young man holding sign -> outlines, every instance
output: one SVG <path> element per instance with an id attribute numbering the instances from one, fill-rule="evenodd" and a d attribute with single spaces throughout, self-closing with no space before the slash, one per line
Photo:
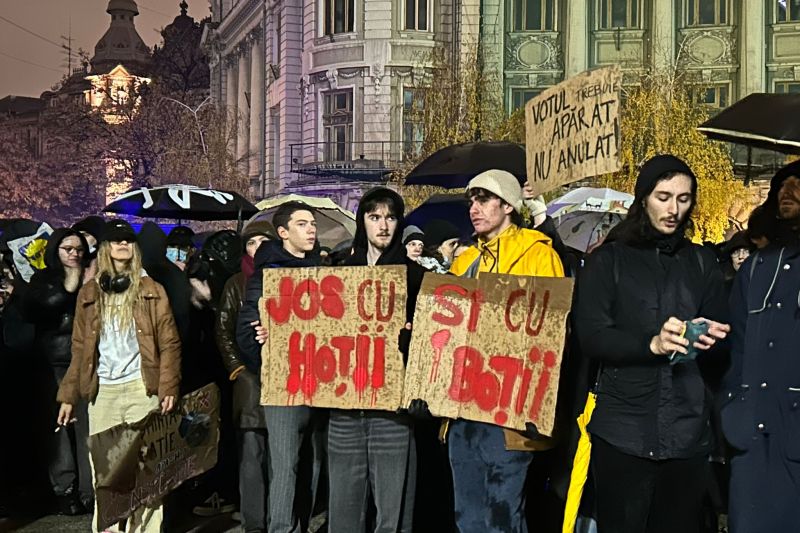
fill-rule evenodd
<path id="1" fill-rule="evenodd" d="M 330 498 L 328 524 L 329 532 L 365 533 L 368 496 L 372 494 L 377 512 L 375 532 L 412 532 L 416 470 L 416 455 L 413 428 L 409 416 L 391 412 L 371 410 L 331 410 L 328 443 L 330 483 Z M 396 192 L 378 186 L 363 195 L 357 211 L 357 228 L 353 243 L 353 254 L 344 262 L 348 266 L 408 265 L 409 271 L 406 317 L 413 313 L 416 297 L 424 270 L 406 258 L 406 249 L 402 242 L 404 202 Z M 407 328 L 400 338 L 410 338 Z M 406 352 L 405 343 L 401 342 L 401 351 Z"/>
<path id="2" fill-rule="evenodd" d="M 244 301 L 237 323 L 237 339 L 241 352 L 241 360 L 249 370 L 261 377 L 261 346 L 267 338 L 266 329 L 261 326 L 258 303 L 263 294 L 263 281 L 262 270 L 268 268 L 294 268 L 319 266 L 321 262 L 319 256 L 312 253 L 316 240 L 316 224 L 313 209 L 300 202 L 292 201 L 281 205 L 274 214 L 273 224 L 281 241 L 265 241 L 259 248 L 255 257 L 256 270 L 247 285 Z M 302 526 L 294 506 L 300 450 L 305 434 L 311 427 L 312 407 L 298 406 L 264 406 L 267 431 L 267 440 L 269 463 L 269 486 L 267 530 L 271 533 L 300 533 Z"/>
<path id="3" fill-rule="evenodd" d="M 519 533 L 527 531 L 524 510 L 524 486 L 534 447 L 529 439 L 537 435 L 533 427 L 524 434 L 489 424 L 458 419 L 450 422 L 448 440 L 454 487 L 457 528 L 463 533 L 484 532 L 510 532 Z M 470 203 L 470 217 L 479 241 L 454 260 L 450 272 L 458 276 L 477 277 L 483 272 L 528 276 L 563 277 L 564 273 L 560 259 L 552 247 L 550 239 L 540 232 L 521 228 L 522 189 L 515 176 L 505 171 L 493 169 L 479 174 L 468 183 L 467 192 Z"/>

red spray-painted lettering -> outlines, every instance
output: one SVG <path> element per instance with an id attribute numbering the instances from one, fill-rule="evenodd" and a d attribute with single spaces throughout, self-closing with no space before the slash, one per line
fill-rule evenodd
<path id="1" fill-rule="evenodd" d="M 279 298 L 268 298 L 265 304 L 267 313 L 276 324 L 286 324 L 293 313 L 300 320 L 312 320 L 317 317 L 321 310 L 325 316 L 332 318 L 343 318 L 345 309 L 342 294 L 344 287 L 343 281 L 339 278 L 331 275 L 322 279 L 319 284 L 314 280 L 308 279 L 302 280 L 295 285 L 295 280 L 288 276 L 281 279 L 279 286 Z"/>

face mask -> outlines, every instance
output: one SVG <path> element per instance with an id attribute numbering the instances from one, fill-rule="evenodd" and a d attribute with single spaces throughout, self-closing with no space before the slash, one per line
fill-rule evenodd
<path id="1" fill-rule="evenodd" d="M 178 261 L 185 262 L 186 258 L 186 253 L 182 250 L 178 248 L 171 247 L 166 249 L 166 257 L 173 263 Z"/>

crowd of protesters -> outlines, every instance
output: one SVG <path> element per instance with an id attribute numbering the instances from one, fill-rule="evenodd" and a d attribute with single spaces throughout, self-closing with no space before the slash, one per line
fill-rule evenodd
<path id="1" fill-rule="evenodd" d="M 181 396 L 213 381 L 221 388 L 221 433 L 218 466 L 182 487 L 161 505 L 142 507 L 121 525 L 125 531 L 171 531 L 174 506 L 188 505 L 203 516 L 236 511 L 244 532 L 294 533 L 307 530 L 312 516 L 325 516 L 328 532 L 501 532 L 558 531 L 577 433 L 575 420 L 588 390 L 597 392 L 597 404 L 588 427 L 592 445 L 589 477 L 577 530 L 607 533 L 800 531 L 800 363 L 800 162 L 787 165 L 774 176 L 766 202 L 754 211 L 747 229 L 719 246 L 689 241 L 699 185 L 690 167 L 672 155 L 658 155 L 641 165 L 630 211 L 601 244 L 584 255 L 563 245 L 543 201 L 506 171 L 490 170 L 473 177 L 466 189 L 473 236 L 465 241 L 451 220 L 431 220 L 421 228 L 404 224 L 405 201 L 396 192 L 380 186 L 365 193 L 357 208 L 355 237 L 329 251 L 319 248 L 314 208 L 295 200 L 279 206 L 271 221 L 253 221 L 239 233 L 226 229 L 202 238 L 183 225 L 165 234 L 157 224 L 146 223 L 137 234 L 126 220 L 91 217 L 51 232 L 35 272 L 26 276 L 6 246 L 0 266 L 1 372 L 4 415 L 0 510 L 5 516 L 27 499 L 29 507 L 47 505 L 40 488 L 47 483 L 54 513 L 69 515 L 96 513 L 88 437 L 120 423 L 137 421 L 150 411 L 172 412 Z M 265 268 L 406 265 L 408 293 L 405 328 L 395 333 L 399 349 L 407 361 L 417 294 L 425 272 L 476 278 L 482 273 L 577 278 L 569 338 L 564 355 L 554 437 L 545 437 L 530 423 L 523 432 L 472 421 L 435 419 L 421 399 L 396 412 L 260 405 L 261 347 L 269 335 L 258 314 Z M 33 233 L 37 225 L 23 220 L 6 227 L 3 241 Z"/>

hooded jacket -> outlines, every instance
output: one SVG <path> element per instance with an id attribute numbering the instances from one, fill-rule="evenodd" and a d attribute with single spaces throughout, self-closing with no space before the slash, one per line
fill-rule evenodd
<path id="1" fill-rule="evenodd" d="M 740 450 L 746 450 L 762 437 L 768 436 L 783 446 L 787 457 L 794 462 L 800 460 L 800 428 L 797 407 L 800 402 L 800 362 L 797 357 L 800 338 L 800 244 L 793 238 L 790 242 L 772 244 L 752 254 L 742 265 L 735 279 L 730 300 L 731 324 L 731 367 L 725 378 L 722 414 L 723 430 L 731 445 Z M 777 196 L 783 180 L 800 172 L 800 166 L 794 163 L 780 170 L 772 180 L 771 188 L 765 208 L 777 211 Z M 776 460 L 776 467 L 783 466 Z"/>
<path id="2" fill-rule="evenodd" d="M 75 292 L 70 293 L 64 288 L 65 272 L 59 256 L 59 247 L 65 238 L 73 236 L 78 237 L 84 250 L 84 254 L 88 254 L 88 245 L 84 237 L 77 231 L 65 228 L 55 230 L 48 241 L 45 251 L 45 269 L 35 273 L 23 295 L 22 307 L 24 317 L 30 322 L 34 323 L 36 328 L 35 347 L 41 355 L 44 355 L 53 366 L 68 367 L 71 359 L 70 346 L 79 285 Z"/>
<path id="3" fill-rule="evenodd" d="M 602 364 L 597 389 L 597 405 L 588 428 L 590 433 L 629 455 L 655 460 L 692 458 L 707 451 L 711 437 L 709 423 L 711 403 L 697 360 L 689 360 L 671 366 L 668 356 L 651 353 L 650 342 L 671 316 L 686 321 L 701 317 L 725 323 L 728 315 L 722 274 L 712 250 L 691 243 L 683 236 L 692 208 L 673 234 L 661 234 L 651 225 L 642 205 L 661 178 L 668 173 L 680 172 L 695 178 L 682 161 L 670 156 L 657 156 L 643 166 L 636 188 L 636 196 L 628 218 L 614 229 L 604 244 L 588 255 L 578 278 L 572 322 L 581 354 Z M 701 354 L 699 358 L 716 357 L 719 346 Z"/>
<path id="4" fill-rule="evenodd" d="M 151 278 L 163 286 L 170 304 L 181 341 L 183 347 L 188 344 L 190 320 L 190 297 L 191 289 L 187 278 L 180 268 L 166 258 L 166 247 L 167 236 L 157 224 L 148 221 L 142 225 L 138 238 L 139 247 L 141 251 L 143 267 Z"/>
<path id="5" fill-rule="evenodd" d="M 261 346 L 255 339 L 254 327 L 250 323 L 260 320 L 258 301 L 263 295 L 263 270 L 269 268 L 297 268 L 321 266 L 321 258 L 315 254 L 308 254 L 303 258 L 296 257 L 284 249 L 282 241 L 266 241 L 259 247 L 255 257 L 255 272 L 246 285 L 243 303 L 237 320 L 236 339 L 240 350 L 241 360 L 244 365 L 260 379 L 261 361 Z"/>
<path id="6" fill-rule="evenodd" d="M 344 266 L 368 266 L 367 256 L 368 240 L 364 218 L 366 214 L 365 205 L 376 198 L 391 198 L 397 209 L 397 226 L 390 244 L 380 255 L 375 266 L 386 265 L 405 265 L 407 269 L 407 285 L 406 318 L 410 324 L 413 320 L 417 298 L 426 269 L 416 262 L 408 259 L 402 240 L 404 225 L 404 201 L 395 191 L 382 187 L 376 187 L 366 192 L 360 200 L 356 217 L 356 231 L 353 241 L 353 254 L 344 261 Z M 405 361 L 407 361 L 410 338 L 410 331 L 404 329 L 399 334 L 399 345 Z"/>

